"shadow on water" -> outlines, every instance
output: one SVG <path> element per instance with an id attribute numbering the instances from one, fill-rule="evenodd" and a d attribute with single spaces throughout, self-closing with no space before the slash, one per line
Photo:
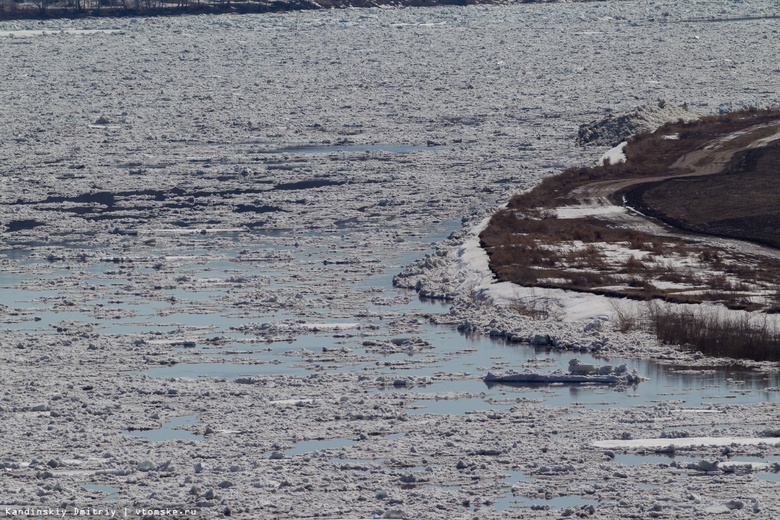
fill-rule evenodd
<path id="1" fill-rule="evenodd" d="M 511 492 L 508 495 L 494 502 L 490 506 L 498 511 L 503 512 L 518 508 L 543 510 L 552 509 L 578 508 L 589 505 L 595 508 L 599 505 L 598 501 L 587 499 L 577 495 L 572 495 L 560 496 L 548 499 L 532 499 L 525 497 L 513 496 Z"/>
<path id="2" fill-rule="evenodd" d="M 435 147 L 401 144 L 385 144 L 363 145 L 345 144 L 343 145 L 321 145 L 317 146 L 313 145 L 290 146 L 279 148 L 258 150 L 258 153 L 267 154 L 301 154 L 305 155 L 316 154 L 341 153 L 360 153 L 375 152 L 398 153 L 406 153 L 410 152 L 436 149 Z"/>
<path id="3" fill-rule="evenodd" d="M 200 414 L 196 413 L 188 416 L 173 417 L 158 429 L 146 430 L 127 430 L 123 432 L 126 435 L 143 438 L 151 442 L 158 442 L 174 440 L 203 440 L 203 435 L 196 434 L 184 428 L 198 423 Z"/>

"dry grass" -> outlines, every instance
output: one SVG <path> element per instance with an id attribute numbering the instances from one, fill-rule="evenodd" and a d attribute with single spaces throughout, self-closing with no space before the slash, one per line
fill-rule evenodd
<path id="1" fill-rule="evenodd" d="M 655 334 L 658 339 L 664 343 L 682 345 L 710 356 L 763 361 L 780 361 L 780 331 L 774 322 L 765 315 L 743 314 L 737 317 L 729 316 L 719 312 L 712 307 L 703 307 L 692 309 L 649 301 L 641 312 L 628 312 L 618 304 L 614 304 L 617 328 L 624 332 L 637 329 L 646 330 Z"/>
<path id="2" fill-rule="evenodd" d="M 546 320 L 555 315 L 556 311 L 554 304 L 549 298 L 533 294 L 526 297 L 516 296 L 509 307 L 520 315 L 528 317 L 535 320 Z"/>
<path id="3" fill-rule="evenodd" d="M 769 257 L 759 259 L 746 257 L 702 243 L 671 237 L 660 237 L 631 229 L 617 228 L 612 223 L 594 218 L 570 219 L 566 220 L 529 218 L 514 210 L 505 209 L 497 213 L 481 237 L 483 246 L 489 254 L 491 268 L 500 280 L 512 281 L 521 285 L 568 289 L 649 300 L 655 298 L 678 303 L 720 302 L 729 307 L 754 310 L 762 307 L 762 303 L 747 301 L 748 297 L 758 290 L 769 291 L 780 284 L 780 260 Z M 627 251 L 628 256 L 622 260 L 619 255 L 612 257 L 605 248 Z M 684 288 L 665 288 L 670 283 Z"/>

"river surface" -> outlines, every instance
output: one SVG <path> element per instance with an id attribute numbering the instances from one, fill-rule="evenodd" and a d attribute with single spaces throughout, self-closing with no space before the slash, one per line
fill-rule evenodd
<path id="1" fill-rule="evenodd" d="M 462 380 L 441 381 L 411 389 L 420 395 L 416 413 L 462 414 L 473 409 L 508 408 L 513 402 L 495 403 L 514 396 L 537 400 L 541 404 L 566 407 L 628 407 L 676 400 L 688 407 L 706 407 L 715 403 L 741 404 L 780 401 L 780 375 L 726 369 L 694 370 L 657 364 L 648 360 L 595 357 L 589 354 L 554 350 L 461 333 L 453 326 L 438 326 L 419 320 L 408 335 L 426 341 L 430 351 L 378 354 L 363 346 L 365 340 L 384 341 L 404 339 L 382 324 L 383 317 L 414 316 L 447 312 L 447 303 L 421 299 L 413 292 L 392 287 L 391 276 L 405 263 L 426 252 L 422 249 L 397 257 L 392 250 L 377 252 L 387 267 L 342 289 L 349 294 L 375 296 L 345 305 L 345 309 L 318 308 L 239 311 L 219 303 L 233 298 L 230 293 L 241 289 L 241 284 L 221 284 L 223 280 L 266 278 L 270 287 L 278 280 L 290 280 L 307 267 L 346 259 L 325 248 L 284 249 L 258 236 L 253 243 L 243 236 L 242 250 L 289 252 L 290 263 L 259 265 L 238 260 L 238 249 L 199 250 L 189 249 L 160 251 L 152 248 L 136 264 L 151 264 L 160 257 L 177 258 L 175 276 L 208 283 L 198 288 L 182 288 L 172 285 L 151 294 L 131 289 L 139 285 L 135 278 L 156 273 L 154 267 L 141 266 L 119 273 L 113 261 L 97 262 L 75 274 L 73 265 L 43 260 L 35 261 L 19 254 L 22 249 L 6 252 L 24 266 L 26 274 L 4 271 L 0 276 L 0 288 L 7 303 L 26 319 L 4 324 L 4 329 L 46 333 L 63 321 L 90 323 L 103 334 L 176 335 L 178 331 L 191 330 L 175 339 L 165 339 L 174 355 L 177 351 L 197 360 L 143 371 L 153 377 L 232 378 L 284 374 L 301 377 L 317 372 L 369 371 L 378 375 L 428 377 L 434 379 L 438 373 L 463 373 L 471 376 Z M 541 373 L 565 368 L 574 357 L 591 364 L 625 365 L 650 380 L 626 388 L 574 385 L 486 385 L 481 379 L 489 369 L 524 369 L 530 363 Z M 267 342 L 235 329 L 246 323 L 300 323 L 311 327 L 311 332 L 291 332 L 288 336 Z M 350 360 L 306 360 L 305 352 L 349 350 Z M 443 401 L 426 400 L 426 394 L 435 395 L 442 392 L 462 392 L 480 394 L 476 397 Z M 420 242 L 442 241 L 457 224 L 453 221 Z M 75 298 L 79 301 L 65 310 L 51 308 L 45 303 Z M 121 251 L 99 251 L 102 258 L 115 259 Z M 201 341 L 217 335 L 224 340 L 217 345 Z M 83 286 L 98 294 L 93 298 L 84 295 Z M 79 246 L 72 243 L 73 255 L 78 256 Z M 384 391 L 411 391 L 404 387 Z M 376 369 L 384 363 L 391 370 Z M 336 335 L 333 327 L 345 327 Z"/>
<path id="2" fill-rule="evenodd" d="M 661 100 L 701 113 L 780 103 L 775 79 L 777 37 L 773 2 L 608 2 L 398 9 L 356 9 L 261 15 L 0 22 L 0 93 L 5 101 L 0 118 L 0 356 L 5 366 L 0 428 L 4 443 L 3 468 L 14 477 L 0 481 L 0 496 L 17 504 L 86 505 L 104 502 L 160 507 L 201 504 L 208 517 L 383 517 L 458 518 L 466 512 L 499 519 L 508 508 L 545 516 L 539 508 L 598 507 L 605 517 L 644 516 L 656 502 L 671 514 L 699 512 L 718 497 L 759 497 L 771 507 L 777 500 L 771 480 L 701 479 L 703 506 L 691 505 L 688 474 L 670 471 L 666 460 L 621 458 L 610 463 L 589 443 L 626 435 L 754 433 L 774 429 L 779 377 L 727 368 L 695 370 L 635 359 L 606 359 L 461 334 L 446 302 L 421 301 L 415 292 L 392 288 L 392 277 L 466 225 L 473 225 L 512 195 L 567 167 L 594 163 L 605 150 L 574 146 L 579 125 Z M 634 387 L 485 385 L 487 371 L 565 369 L 574 356 L 585 363 L 626 365 L 649 379 Z M 774 447 L 759 453 L 734 448 L 735 455 L 775 462 Z"/>

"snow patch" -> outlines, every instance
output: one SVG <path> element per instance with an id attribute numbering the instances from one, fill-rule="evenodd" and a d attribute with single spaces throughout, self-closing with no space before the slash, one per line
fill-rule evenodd
<path id="1" fill-rule="evenodd" d="M 626 161 L 625 149 L 627 145 L 627 141 L 624 141 L 604 153 L 604 155 L 599 159 L 598 164 L 599 166 L 620 164 L 621 163 L 625 163 Z"/>

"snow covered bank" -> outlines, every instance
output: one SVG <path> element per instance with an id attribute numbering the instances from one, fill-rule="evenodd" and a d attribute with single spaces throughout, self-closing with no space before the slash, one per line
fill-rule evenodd
<path id="1" fill-rule="evenodd" d="M 603 296 L 553 289 L 523 287 L 507 282 L 496 283 L 489 268 L 487 255 L 480 245 L 478 235 L 489 219 L 483 220 L 452 236 L 433 253 L 412 264 L 394 278 L 394 285 L 415 289 L 424 297 L 452 301 L 450 318 L 458 320 L 460 329 L 519 342 L 531 342 L 534 337 L 540 335 L 554 337 L 554 346 L 561 348 L 581 349 L 623 355 L 632 350 L 637 355 L 651 356 L 667 349 L 643 334 L 622 335 L 614 333 L 609 322 L 613 317 L 615 309 L 614 300 Z M 622 302 L 621 305 L 634 306 L 634 302 Z M 639 341 L 642 345 L 641 349 L 636 349 Z"/>

